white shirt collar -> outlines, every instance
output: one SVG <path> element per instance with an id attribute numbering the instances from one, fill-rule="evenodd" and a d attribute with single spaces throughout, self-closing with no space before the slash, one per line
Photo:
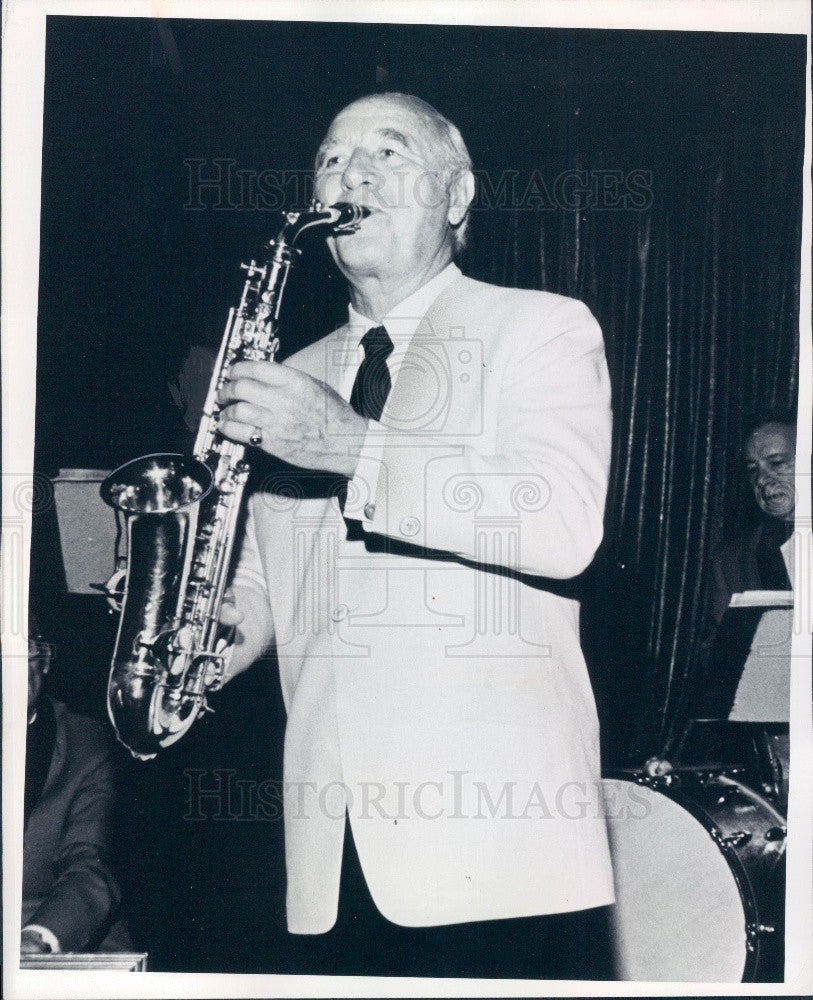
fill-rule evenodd
<path id="1" fill-rule="evenodd" d="M 361 339 L 368 330 L 383 324 L 396 345 L 408 342 L 423 317 L 442 291 L 461 275 L 460 269 L 451 261 L 444 269 L 428 282 L 390 310 L 380 323 L 376 323 L 357 311 L 350 302 L 348 306 L 348 324 L 353 335 L 351 340 L 355 344 L 360 344 Z"/>

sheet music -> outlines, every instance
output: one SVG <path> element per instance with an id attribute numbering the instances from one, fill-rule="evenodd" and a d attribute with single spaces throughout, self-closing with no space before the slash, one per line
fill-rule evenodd
<path id="1" fill-rule="evenodd" d="M 729 717 L 730 721 L 757 722 L 789 722 L 791 645 L 793 607 L 767 607 L 759 621 L 743 670 Z"/>
<path id="2" fill-rule="evenodd" d="M 747 607 L 771 607 L 784 608 L 793 607 L 793 591 L 784 591 L 754 590 L 733 594 L 729 604 L 730 608 Z"/>

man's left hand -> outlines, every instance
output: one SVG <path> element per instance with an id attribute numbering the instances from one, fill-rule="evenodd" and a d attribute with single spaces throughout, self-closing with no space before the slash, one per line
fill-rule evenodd
<path id="1" fill-rule="evenodd" d="M 29 929 L 23 929 L 21 933 L 21 941 L 20 948 L 21 954 L 44 954 L 51 953 L 51 948 L 49 944 L 43 940 L 42 936 L 35 930 Z"/>
<path id="2" fill-rule="evenodd" d="M 299 467 L 335 472 L 352 479 L 369 422 L 362 417 L 329 386 L 298 370 L 273 362 L 241 361 L 232 366 L 229 380 L 222 389 L 218 400 L 222 408 L 218 428 L 223 436 L 248 445 L 253 434 L 262 433 L 261 449 Z"/>

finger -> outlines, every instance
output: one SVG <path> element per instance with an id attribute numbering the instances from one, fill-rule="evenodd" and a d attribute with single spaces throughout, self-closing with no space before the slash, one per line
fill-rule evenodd
<path id="1" fill-rule="evenodd" d="M 269 413 L 267 409 L 244 401 L 237 401 L 222 408 L 218 416 L 218 426 L 222 433 L 223 423 L 232 422 L 244 424 L 250 427 L 265 426 L 269 423 Z"/>
<path id="2" fill-rule="evenodd" d="M 238 443 L 247 444 L 251 444 L 250 439 L 258 428 L 262 430 L 261 424 L 249 424 L 228 419 L 224 420 L 221 419 L 218 424 L 218 431 L 225 437 Z"/>
<path id="3" fill-rule="evenodd" d="M 50 950 L 43 942 L 28 936 L 22 936 L 20 950 L 24 954 L 42 954 L 46 953 Z"/>
<path id="4" fill-rule="evenodd" d="M 229 371 L 229 378 L 233 380 L 247 378 L 271 386 L 276 386 L 289 384 L 297 380 L 302 374 L 295 369 L 273 362 L 267 362 L 244 360 L 235 363 Z"/>
<path id="5" fill-rule="evenodd" d="M 222 406 L 237 400 L 244 400 L 259 405 L 267 405 L 274 399 L 273 392 L 278 399 L 283 386 L 272 387 L 265 383 L 257 380 L 245 377 L 228 379 L 221 387 L 218 393 L 218 403 Z"/>
<path id="6" fill-rule="evenodd" d="M 221 602 L 220 621 L 224 626 L 231 627 L 238 626 L 244 619 L 244 615 L 237 609 L 235 593 L 232 587 L 228 587 L 225 591 Z"/>
<path id="7" fill-rule="evenodd" d="M 244 616 L 237 608 L 234 604 L 224 602 L 221 606 L 221 610 L 219 618 L 222 625 L 230 627 L 234 627 L 240 624 L 244 620 Z"/>

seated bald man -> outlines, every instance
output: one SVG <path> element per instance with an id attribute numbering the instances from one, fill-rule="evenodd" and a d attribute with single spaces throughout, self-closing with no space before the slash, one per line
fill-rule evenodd
<path id="1" fill-rule="evenodd" d="M 688 724 L 675 754 L 687 763 L 715 760 L 746 766 L 749 781 L 770 795 L 781 812 L 786 813 L 789 784 L 789 728 L 787 722 L 778 721 L 762 723 L 727 722 L 742 675 L 743 659 L 739 654 L 727 655 L 729 649 L 738 649 L 753 638 L 747 623 L 741 627 L 732 623 L 733 633 L 720 628 L 733 594 L 749 591 L 792 591 L 793 570 L 792 554 L 795 508 L 795 458 L 796 436 L 795 413 L 775 410 L 756 420 L 743 448 L 743 466 L 758 512 L 752 524 L 722 545 L 713 558 L 709 607 L 687 711 Z"/>
<path id="2" fill-rule="evenodd" d="M 795 461 L 796 429 L 793 414 L 781 411 L 758 420 L 746 439 L 743 451 L 743 465 L 759 514 L 755 523 L 722 545 L 713 558 L 709 618 L 702 642 L 702 671 L 698 676 L 692 709 L 697 716 L 717 717 L 726 715 L 739 678 L 718 678 L 711 657 L 717 631 L 733 594 L 748 591 L 792 589 L 791 550 L 795 511 Z"/>
<path id="3" fill-rule="evenodd" d="M 789 540 L 793 530 L 795 510 L 795 466 L 796 426 L 791 414 L 781 414 L 757 424 L 746 439 L 743 456 L 747 477 L 756 503 L 762 515 L 754 527 L 723 547 L 715 561 L 712 616 L 717 623 L 722 617 L 732 594 L 749 590 L 772 589 L 791 590 L 791 575 L 789 571 Z"/>
<path id="4" fill-rule="evenodd" d="M 610 456 L 610 391 L 600 328 L 584 304 L 555 294 L 498 287 L 464 277 L 454 260 L 464 244 L 474 186 L 470 157 L 458 128 L 421 99 L 397 93 L 359 99 L 338 113 L 317 151 L 315 189 L 322 203 L 352 202 L 371 210 L 355 232 L 329 237 L 329 248 L 348 285 L 348 322 L 281 364 L 236 363 L 221 396 L 220 431 L 302 469 L 298 486 L 270 480 L 252 498 L 227 621 L 239 623 L 231 670 L 238 674 L 274 645 L 287 712 L 284 767 L 288 929 L 298 971 L 371 974 L 554 977 L 603 975 L 600 928 L 614 891 L 600 790 L 598 720 L 579 640 L 579 607 L 571 581 L 589 565 L 600 539 Z"/>

